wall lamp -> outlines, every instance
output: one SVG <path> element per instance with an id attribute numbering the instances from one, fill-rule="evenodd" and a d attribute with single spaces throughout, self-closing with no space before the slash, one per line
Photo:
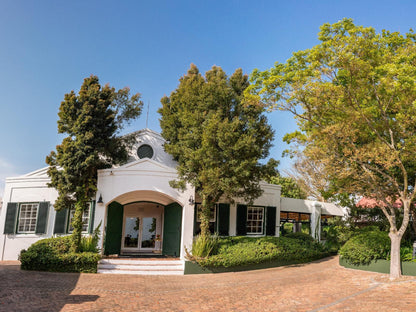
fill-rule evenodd
<path id="1" fill-rule="evenodd" d="M 194 205 L 195 203 L 193 196 L 191 195 L 189 199 L 189 203 L 190 205 Z"/>
<path id="2" fill-rule="evenodd" d="M 103 204 L 103 201 L 101 193 L 97 202 L 97 204 Z"/>

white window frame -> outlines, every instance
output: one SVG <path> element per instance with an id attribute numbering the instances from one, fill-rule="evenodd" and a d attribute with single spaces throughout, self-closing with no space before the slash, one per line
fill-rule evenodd
<path id="1" fill-rule="evenodd" d="M 30 202 L 26 203 L 19 203 L 19 207 L 17 225 L 17 229 L 16 233 L 19 234 L 35 234 L 36 232 L 37 222 L 39 213 L 39 202 Z M 21 224 L 21 220 L 33 220 L 32 216 L 28 218 L 26 217 L 22 219 L 22 212 L 21 210 L 24 205 L 29 205 L 33 207 L 33 205 L 36 205 L 36 218 L 34 228 L 33 230 L 26 230 L 20 231 L 19 229 Z M 27 224 L 23 224 L 23 227 L 27 226 L 25 225 Z M 29 227 L 31 226 L 29 223 Z"/>
<path id="2" fill-rule="evenodd" d="M 248 206 L 247 209 L 246 223 L 247 235 L 264 235 L 264 231 L 265 213 L 265 207 L 261 206 Z M 249 223 L 250 221 L 252 222 L 256 222 L 261 221 L 261 231 L 259 232 L 253 232 L 249 230 Z M 256 214 L 258 217 L 260 209 L 262 212 L 262 216 L 261 220 L 259 219 L 251 220 L 249 218 L 249 210 L 252 209 L 256 209 L 258 210 Z M 258 225 L 255 225 L 254 227 L 258 227 Z M 250 226 L 252 230 L 253 226 L 252 226 Z"/>
<path id="3" fill-rule="evenodd" d="M 80 233 L 88 233 L 89 231 L 90 224 L 91 220 L 92 204 L 91 200 L 90 202 L 87 202 L 88 208 L 88 218 L 87 216 L 88 222 L 84 222 L 84 214 L 86 210 L 84 210 L 83 215 L 83 226 L 86 224 L 87 227 L 85 231 L 84 230 Z M 74 207 L 69 210 L 68 222 L 67 227 L 67 233 L 72 233 L 73 231 L 73 229 L 71 229 L 72 225 L 71 225 L 74 213 L 75 213 L 75 207 Z"/>

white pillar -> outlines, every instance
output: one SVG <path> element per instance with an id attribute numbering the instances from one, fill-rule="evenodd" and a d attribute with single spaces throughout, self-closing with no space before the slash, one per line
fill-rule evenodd
<path id="1" fill-rule="evenodd" d="M 312 207 L 311 221 L 310 226 L 311 224 L 311 236 L 315 238 L 316 240 L 320 241 L 321 235 L 321 213 L 322 207 L 321 203 L 317 202 L 313 202 Z"/>
<path id="2" fill-rule="evenodd" d="M 236 221 L 237 209 L 237 205 L 235 201 L 234 203 L 230 204 L 230 212 L 229 229 L 229 236 L 236 236 Z"/>
<path id="3" fill-rule="evenodd" d="M 276 222 L 275 233 L 275 237 L 279 237 L 280 235 L 280 206 L 278 207 L 276 207 Z"/>
<path id="4" fill-rule="evenodd" d="M 188 188 L 182 195 L 183 200 L 185 204 L 182 209 L 183 212 L 182 215 L 181 242 L 180 257 L 183 261 L 186 255 L 185 248 L 190 252 L 191 252 L 193 240 L 194 218 L 194 203 L 188 200 L 191 196 L 195 199 L 195 192 L 193 188 L 188 186 Z"/>

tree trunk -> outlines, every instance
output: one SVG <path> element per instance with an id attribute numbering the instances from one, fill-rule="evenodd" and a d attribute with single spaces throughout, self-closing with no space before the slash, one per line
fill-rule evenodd
<path id="1" fill-rule="evenodd" d="M 82 221 L 83 212 L 86 206 L 84 201 L 78 201 L 75 205 L 75 210 L 74 215 L 72 221 L 72 225 L 73 229 L 71 246 L 70 251 L 73 252 L 79 252 L 80 250 L 81 238 L 83 222 Z"/>
<path id="2" fill-rule="evenodd" d="M 202 197 L 200 216 L 199 216 L 201 221 L 200 225 L 201 231 L 201 236 L 204 237 L 208 237 L 210 236 L 209 223 L 210 218 L 210 214 L 212 203 L 207 197 L 208 196 L 204 195 Z"/>
<path id="3" fill-rule="evenodd" d="M 391 250 L 390 271 L 390 279 L 396 279 L 401 277 L 401 271 L 400 250 L 400 245 L 402 237 L 402 234 L 397 233 L 390 231 L 389 236 L 391 240 Z"/>

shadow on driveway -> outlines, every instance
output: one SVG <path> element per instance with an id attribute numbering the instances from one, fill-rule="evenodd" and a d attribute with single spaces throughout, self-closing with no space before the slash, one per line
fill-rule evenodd
<path id="1" fill-rule="evenodd" d="M 80 274 L 76 273 L 57 273 L 20 270 L 20 264 L 6 264 L 0 263 L 0 311 L 59 311 L 67 304 L 79 304 L 96 301 L 99 297 L 98 295 L 71 295 L 78 282 Z"/>

